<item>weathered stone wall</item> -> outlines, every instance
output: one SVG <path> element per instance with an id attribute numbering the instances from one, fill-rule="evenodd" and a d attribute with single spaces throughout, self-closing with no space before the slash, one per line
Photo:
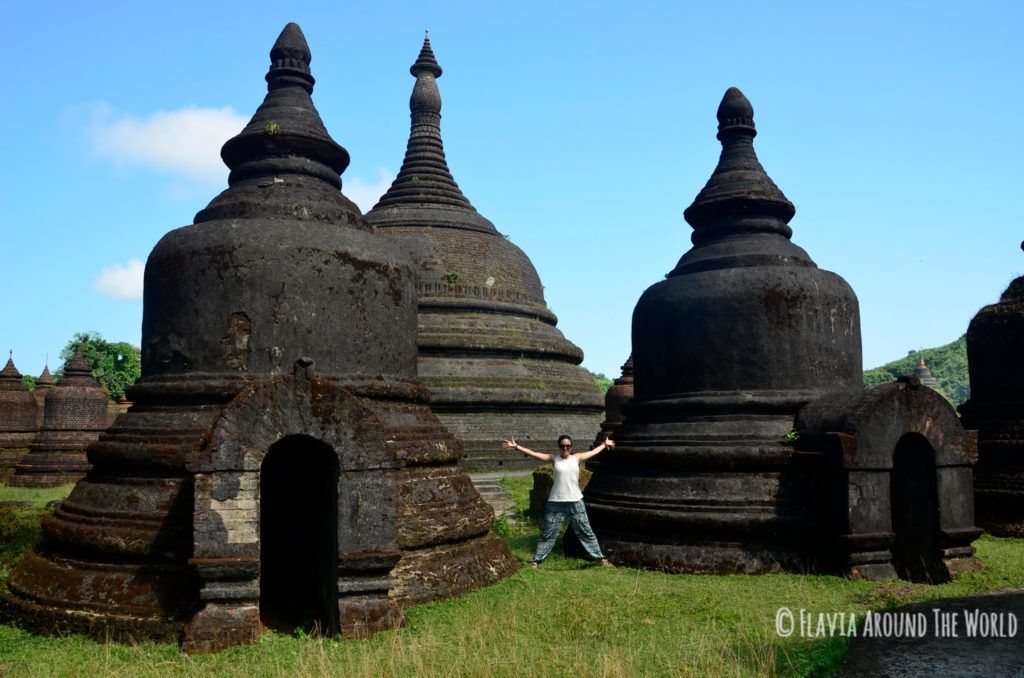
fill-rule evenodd
<path id="1" fill-rule="evenodd" d="M 819 569 L 837 571 L 855 578 L 879 579 L 899 577 L 932 583 L 946 582 L 962 572 L 981 569 L 971 544 L 982 532 L 974 523 L 972 469 L 978 458 L 975 432 L 964 430 L 949 401 L 911 375 L 866 391 L 852 389 L 822 396 L 802 409 L 796 423 L 796 449 L 803 454 L 819 454 L 822 459 L 818 492 L 808 509 L 819 518 L 816 540 L 811 541 Z M 909 478 L 905 472 L 916 453 L 921 463 Z M 923 528 L 918 534 L 906 535 L 907 522 Z M 906 542 L 908 535 L 913 543 L 908 557 Z"/>

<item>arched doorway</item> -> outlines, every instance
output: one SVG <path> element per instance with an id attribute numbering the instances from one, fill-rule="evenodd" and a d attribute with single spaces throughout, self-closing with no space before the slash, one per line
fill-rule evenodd
<path id="1" fill-rule="evenodd" d="M 937 490 L 935 450 L 921 434 L 909 433 L 902 436 L 895 446 L 890 488 L 892 525 L 894 537 L 891 549 L 894 566 L 899 577 L 915 582 L 940 583 L 949 579 L 941 560 L 938 544 L 939 530 L 939 506 Z"/>
<path id="2" fill-rule="evenodd" d="M 262 623 L 269 627 L 290 632 L 297 627 L 310 631 L 317 629 L 323 634 L 334 633 L 338 630 L 337 567 L 338 462 L 330 445 L 304 435 L 293 435 L 284 438 L 271 446 L 260 467 L 260 615 Z"/>

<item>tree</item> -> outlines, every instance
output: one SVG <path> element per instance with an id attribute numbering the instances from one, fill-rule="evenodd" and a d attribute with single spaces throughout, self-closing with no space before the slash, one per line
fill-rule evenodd
<path id="1" fill-rule="evenodd" d="M 936 390 L 956 406 L 964 402 L 970 397 L 970 390 L 966 349 L 966 335 L 955 341 L 939 347 L 908 351 L 907 356 L 878 367 L 863 372 L 863 384 L 868 388 L 897 379 L 901 375 L 911 374 L 917 366 L 920 359 L 924 359 L 932 374 L 939 382 Z"/>
<path id="2" fill-rule="evenodd" d="M 593 373 L 588 370 L 588 372 L 594 380 L 597 385 L 602 389 L 602 392 L 606 394 L 607 392 L 613 384 L 613 380 L 610 379 L 602 373 Z"/>
<path id="3" fill-rule="evenodd" d="M 92 369 L 92 374 L 107 392 L 110 397 L 116 400 L 125 394 L 126 388 L 132 385 L 141 375 L 141 362 L 140 349 L 126 342 L 107 342 L 99 332 L 78 332 L 74 336 L 60 353 L 62 364 L 66 364 L 74 354 L 76 349 L 81 347 L 83 356 Z M 63 377 L 63 365 L 58 371 L 57 378 Z"/>

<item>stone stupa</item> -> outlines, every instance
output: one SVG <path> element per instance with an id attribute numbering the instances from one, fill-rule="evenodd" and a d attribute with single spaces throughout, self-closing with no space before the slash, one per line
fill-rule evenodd
<path id="1" fill-rule="evenodd" d="M 197 652 L 256 641 L 264 624 L 291 632 L 296 626 L 357 635 L 400 624 L 403 604 L 449 596 L 495 581 L 518 567 L 503 541 L 488 531 L 494 516 L 457 464 L 459 447 L 425 406 L 426 394 L 415 375 L 416 279 L 407 258 L 390 241 L 375 234 L 340 188 L 349 154 L 329 136 L 311 99 L 310 52 L 299 26 L 288 24 L 273 46 L 265 99 L 243 131 L 225 143 L 221 155 L 230 170 L 229 187 L 196 215 L 194 224 L 167 233 L 150 254 L 145 271 L 141 378 L 129 391 L 133 406 L 88 452 L 94 468 L 45 522 L 43 547 L 27 556 L 0 591 L 6 613 L 32 628 L 70 630 L 127 639 L 170 638 Z"/>
<path id="2" fill-rule="evenodd" d="M 613 383 L 605 395 L 605 419 L 602 423 L 600 432 L 595 440 L 595 446 L 610 437 L 615 441 L 618 432 L 621 428 L 623 419 L 622 408 L 632 399 L 634 391 L 633 362 L 632 354 L 621 367 L 621 374 Z"/>
<path id="3" fill-rule="evenodd" d="M 85 449 L 111 424 L 110 401 L 103 388 L 92 375 L 92 369 L 77 348 L 74 354 L 64 367 L 63 376 L 55 387 L 46 390 L 43 399 L 43 417 L 40 429 L 27 454 L 21 459 L 9 481 L 11 485 L 30 487 L 50 487 L 73 482 L 83 477 L 90 468 Z"/>
<path id="4" fill-rule="evenodd" d="M 48 364 L 46 364 L 36 381 L 33 393 L 38 404 L 38 421 L 40 428 L 42 425 L 45 409 L 44 401 L 47 394 L 56 386 L 56 382 L 48 368 Z"/>
<path id="5" fill-rule="evenodd" d="M 418 371 L 431 396 L 430 407 L 443 423 L 465 446 L 464 466 L 475 470 L 535 466 L 535 462 L 500 446 L 500 441 L 514 434 L 523 444 L 539 449 L 552 448 L 558 435 L 567 434 L 580 441 L 591 441 L 599 429 L 603 405 L 599 387 L 581 366 L 582 351 L 567 340 L 556 327 L 557 317 L 547 308 L 538 274 L 527 256 L 476 210 L 457 185 L 447 165 L 440 131 L 441 100 L 436 81 L 443 73 L 434 56 L 428 37 L 410 70 L 416 80 L 410 100 L 411 130 L 403 164 L 391 187 L 367 215 L 367 220 L 410 253 L 418 267 Z"/>
<path id="6" fill-rule="evenodd" d="M 39 429 L 38 412 L 39 407 L 33 394 L 22 380 L 22 375 L 16 368 L 11 354 L 5 366 L 0 372 L 0 477 L 4 477 L 12 471 L 26 454 Z"/>
<path id="7" fill-rule="evenodd" d="M 936 388 L 939 383 L 937 377 L 936 379 L 926 364 L 924 359 L 920 357 L 918 365 L 913 371 L 912 375 L 920 380 L 921 384 L 931 388 Z"/>
<path id="8" fill-rule="evenodd" d="M 753 106 L 737 88 L 728 89 L 717 112 L 722 153 L 714 173 L 683 215 L 693 228 L 692 247 L 666 277 L 646 290 L 634 309 L 632 329 L 634 396 L 626 406 L 616 449 L 603 453 L 584 494 L 594 529 L 613 562 L 678 572 L 742 572 L 836 570 L 862 577 L 904 576 L 920 581 L 939 581 L 977 565 L 970 543 L 979 533 L 972 523 L 970 474 L 973 439 L 962 429 L 949 403 L 917 382 L 893 383 L 865 392 L 862 387 L 859 312 L 855 293 L 840 276 L 818 268 L 803 249 L 791 242 L 794 207 L 765 172 L 754 151 Z"/>
<path id="9" fill-rule="evenodd" d="M 1024 538 L 1024 363 L 1021 359 L 1021 348 L 1024 343 L 1024 275 L 1011 281 L 997 303 L 987 305 L 978 311 L 970 323 L 966 338 L 970 384 L 970 399 L 960 407 L 965 426 L 978 430 L 978 462 L 975 472 L 976 509 L 980 526 L 998 536 Z"/>

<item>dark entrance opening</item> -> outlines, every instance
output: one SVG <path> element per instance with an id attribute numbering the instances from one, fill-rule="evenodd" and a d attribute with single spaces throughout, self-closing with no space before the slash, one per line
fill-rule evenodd
<path id="1" fill-rule="evenodd" d="M 938 542 L 939 534 L 939 512 L 934 448 L 920 434 L 905 434 L 896 444 L 891 481 L 891 498 L 892 524 L 895 535 L 892 546 L 893 564 L 899 577 L 915 582 L 941 583 L 949 579 L 942 565 Z"/>
<path id="2" fill-rule="evenodd" d="M 317 630 L 325 634 L 337 632 L 337 499 L 338 467 L 336 457 L 331 447 L 308 436 L 297 435 L 284 438 L 273 445 L 264 459 L 260 473 L 260 613 L 262 622 L 269 627 L 290 632 L 299 627 L 307 631 Z"/>

